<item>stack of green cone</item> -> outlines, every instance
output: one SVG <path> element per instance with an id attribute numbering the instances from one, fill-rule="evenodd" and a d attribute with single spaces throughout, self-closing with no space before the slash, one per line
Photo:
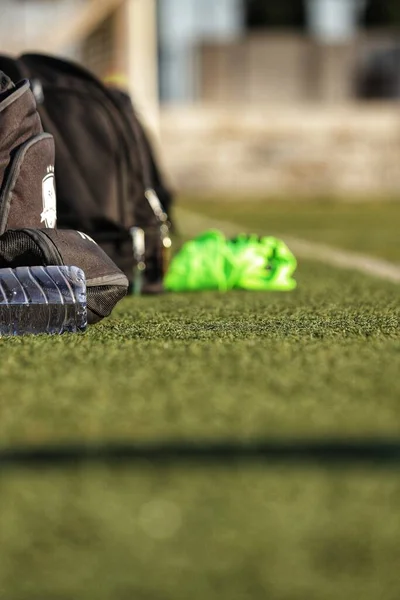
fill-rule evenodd
<path id="1" fill-rule="evenodd" d="M 292 278 L 297 266 L 296 259 L 284 242 L 274 237 L 260 237 L 256 235 L 240 235 L 233 239 L 227 239 L 220 231 L 212 230 L 204 233 L 186 243 L 172 261 L 164 281 L 166 290 L 176 292 L 214 290 L 225 291 L 236 289 L 263 291 L 290 291 L 296 288 L 296 281 Z"/>

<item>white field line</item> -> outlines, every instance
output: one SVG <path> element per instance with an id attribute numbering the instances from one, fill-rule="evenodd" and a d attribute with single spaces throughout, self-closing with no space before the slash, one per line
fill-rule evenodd
<path id="1" fill-rule="evenodd" d="M 320 262 L 344 269 L 353 270 L 391 282 L 400 284 L 400 266 L 371 256 L 340 249 L 290 236 L 283 235 L 281 237 L 297 257 Z M 185 209 L 177 208 L 176 213 L 179 221 L 184 224 L 184 233 L 193 236 L 211 228 L 219 229 L 229 236 L 233 236 L 243 232 L 248 232 L 244 228 L 230 221 L 212 219 Z M 268 232 L 257 230 L 248 233 L 268 234 Z"/>

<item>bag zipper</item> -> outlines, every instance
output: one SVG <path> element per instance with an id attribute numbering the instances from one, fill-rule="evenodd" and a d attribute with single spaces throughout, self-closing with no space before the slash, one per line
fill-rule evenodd
<path id="1" fill-rule="evenodd" d="M 22 231 L 24 232 L 38 245 L 44 256 L 47 266 L 64 266 L 64 262 L 60 253 L 57 247 L 54 243 L 52 239 L 42 230 L 38 229 L 23 229 Z"/>

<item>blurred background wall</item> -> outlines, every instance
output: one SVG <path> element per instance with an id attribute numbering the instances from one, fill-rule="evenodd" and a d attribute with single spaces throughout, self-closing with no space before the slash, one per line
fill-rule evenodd
<path id="1" fill-rule="evenodd" d="M 162 144 L 166 166 L 175 184 L 182 188 L 201 191 L 260 192 L 291 194 L 397 194 L 400 189 L 400 111 L 397 103 L 400 95 L 400 3 L 395 0 L 180 0 L 1 0 L 0 50 L 12 54 L 32 50 L 52 52 L 79 60 L 101 77 L 123 75 L 147 124 Z"/>

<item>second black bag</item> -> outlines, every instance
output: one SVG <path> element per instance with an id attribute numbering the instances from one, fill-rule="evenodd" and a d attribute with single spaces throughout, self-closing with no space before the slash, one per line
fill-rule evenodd
<path id="1" fill-rule="evenodd" d="M 166 263 L 164 251 L 170 247 L 168 217 L 172 196 L 163 180 L 149 142 L 127 96 L 109 89 L 90 73 L 76 64 L 49 56 L 34 54 L 27 54 L 15 59 L 0 55 L 0 69 L 4 71 L 16 82 L 24 78 L 29 79 L 36 99 L 44 130 L 53 135 L 56 149 L 56 179 L 58 228 L 82 230 L 97 242 L 132 282 L 135 261 L 131 233 L 132 228 L 139 228 L 145 232 L 145 258 L 146 268 L 142 292 L 160 292 Z"/>

